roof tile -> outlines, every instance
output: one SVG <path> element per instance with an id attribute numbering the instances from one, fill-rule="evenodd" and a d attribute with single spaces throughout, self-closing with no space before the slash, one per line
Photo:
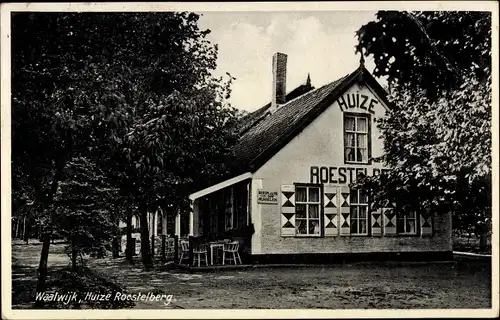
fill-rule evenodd
<path id="1" fill-rule="evenodd" d="M 256 123 L 245 132 L 237 143 L 232 149 L 233 162 L 232 166 L 236 168 L 246 167 L 267 149 L 275 143 L 291 129 L 298 125 L 303 118 L 344 81 L 350 75 L 346 75 L 340 79 L 314 90 L 308 92 L 282 105 L 273 113 L 268 115 L 259 122 Z M 267 105 L 257 111 L 260 118 L 269 110 Z"/>

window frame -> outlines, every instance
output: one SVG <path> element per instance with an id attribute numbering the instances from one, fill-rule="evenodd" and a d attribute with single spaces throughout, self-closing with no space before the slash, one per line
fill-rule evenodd
<path id="1" fill-rule="evenodd" d="M 360 202 L 361 197 L 360 196 L 360 192 L 364 190 L 361 189 L 350 189 L 351 195 L 353 191 L 357 192 L 357 197 L 358 201 L 353 203 L 352 196 L 350 196 L 351 201 L 350 202 L 350 235 L 355 236 L 371 236 L 370 229 L 370 200 L 367 194 L 365 194 L 366 202 Z M 358 221 L 357 228 L 358 232 L 353 234 L 352 230 L 353 222 L 353 211 L 354 207 L 358 208 L 357 216 L 354 220 Z M 360 225 L 359 223 L 362 219 L 365 220 L 366 232 L 364 233 L 359 233 Z M 365 213 L 365 218 L 360 218 L 360 210 L 358 209 L 362 207 L 366 208 Z"/>
<path id="2" fill-rule="evenodd" d="M 323 221 L 323 184 L 312 184 L 298 183 L 294 183 L 295 191 L 295 237 L 301 237 L 299 238 L 309 237 L 316 238 L 324 236 Z M 309 234 L 309 220 L 318 220 L 320 233 L 316 234 Z M 318 195 L 319 197 L 318 202 L 309 202 L 309 189 L 314 188 L 318 189 L 319 194 Z M 306 218 L 297 218 L 297 204 L 306 204 Z M 297 226 L 297 220 L 306 220 L 306 226 L 307 234 L 302 234 L 298 233 Z M 309 218 L 309 205 L 319 205 L 318 214 L 318 218 Z M 297 196 L 297 188 L 305 188 L 307 198 L 305 202 L 298 201 Z"/>
<path id="3" fill-rule="evenodd" d="M 372 119 L 372 115 L 366 113 L 344 112 L 343 119 L 343 150 L 344 164 L 368 165 L 372 164 L 372 143 L 371 139 L 372 133 L 372 127 L 371 123 Z M 348 132 L 354 134 L 354 138 L 355 146 L 351 147 L 354 151 L 355 158 L 356 158 L 358 149 L 357 144 L 357 135 L 366 134 L 367 155 L 365 161 L 353 161 L 347 159 L 347 136 Z M 358 118 L 363 118 L 367 120 L 367 125 L 366 132 L 357 131 L 357 124 Z M 355 124 L 355 130 L 346 130 L 346 118 L 354 118 Z"/>
<path id="4" fill-rule="evenodd" d="M 418 236 L 419 234 L 419 218 L 418 220 L 419 215 L 414 211 L 410 212 L 400 213 L 402 212 L 397 213 L 396 218 L 396 232 L 398 236 Z M 406 231 L 406 224 L 407 216 L 409 213 L 413 213 L 415 217 L 411 219 L 413 220 L 414 218 L 415 223 L 415 231 L 412 233 Z M 403 225 L 405 230 L 401 231 L 399 227 L 399 222 L 402 218 L 403 220 Z"/>

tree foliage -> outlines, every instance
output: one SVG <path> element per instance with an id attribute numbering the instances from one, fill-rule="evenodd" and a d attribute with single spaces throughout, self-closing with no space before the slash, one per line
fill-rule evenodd
<path id="1" fill-rule="evenodd" d="M 431 212 L 453 212 L 455 225 L 461 221 L 479 229 L 488 223 L 491 216 L 491 19 L 490 13 L 476 12 L 382 12 L 377 13 L 377 19 L 361 27 L 357 33 L 359 41 L 357 50 L 374 57 L 376 67 L 373 73 L 377 76 L 387 76 L 391 88 L 389 98 L 393 106 L 386 119 L 380 119 L 379 124 L 384 140 L 384 155 L 381 160 L 392 170 L 386 175 L 378 178 L 368 177 L 358 182 L 373 191 L 374 198 L 381 202 L 388 198 L 396 199 L 400 210 L 427 210 Z"/>
<path id="2" fill-rule="evenodd" d="M 376 77 L 387 76 L 389 83 L 423 89 L 429 94 L 437 94 L 441 91 L 450 89 L 463 83 L 463 76 L 473 72 L 473 77 L 485 82 L 491 73 L 491 14 L 483 12 L 457 12 L 451 11 L 417 12 L 378 11 L 377 19 L 361 27 L 357 32 L 358 40 L 357 50 L 373 56 L 376 66 L 373 72 Z"/>
<path id="3" fill-rule="evenodd" d="M 114 219 L 118 212 L 118 190 L 110 186 L 108 179 L 96 164 L 83 157 L 69 160 L 64 170 L 64 174 L 55 196 L 54 202 L 50 209 L 55 211 L 51 216 L 54 220 L 51 224 L 55 227 L 59 236 L 64 237 L 69 243 L 69 249 L 75 255 L 91 254 L 100 257 L 104 256 L 110 240 L 116 233 Z"/>
<path id="4" fill-rule="evenodd" d="M 181 209 L 187 206 L 187 195 L 196 187 L 201 187 L 224 172 L 222 157 L 234 139 L 233 127 L 237 113 L 226 101 L 230 93 L 231 76 L 228 80 L 214 78 L 211 74 L 216 67 L 217 47 L 205 39 L 210 30 L 199 30 L 197 14 L 186 12 L 162 13 L 14 13 L 12 20 L 12 61 L 13 67 L 12 82 L 13 166 L 14 196 L 33 197 L 48 229 L 58 228 L 69 237 L 76 234 L 86 242 L 93 238 L 97 247 L 108 237 L 105 232 L 96 238 L 97 233 L 108 227 L 110 209 L 97 192 L 104 180 L 121 202 L 143 211 L 141 225 L 146 226 L 145 212 L 159 206 Z M 85 170 L 103 175 L 96 180 L 85 174 L 73 177 L 66 175 L 67 169 L 83 164 Z M 88 189 L 85 194 L 95 196 L 88 206 L 80 196 L 71 197 L 79 188 Z M 142 242 L 147 247 L 149 238 L 145 227 Z M 147 255 L 148 249 L 144 246 L 142 255 Z M 79 228 L 70 227 L 77 222 Z"/>

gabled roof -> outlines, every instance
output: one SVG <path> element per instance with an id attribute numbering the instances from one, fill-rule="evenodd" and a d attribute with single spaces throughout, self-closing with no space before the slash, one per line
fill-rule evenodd
<path id="1" fill-rule="evenodd" d="M 241 118 L 239 122 L 239 131 L 242 135 L 248 130 L 265 117 L 267 112 L 271 108 L 271 103 L 269 103 L 264 106 L 248 114 Z M 285 99 L 287 103 L 288 102 L 314 89 L 314 88 L 310 83 L 310 79 L 308 76 L 308 82 L 297 87 L 286 95 Z"/>
<path id="2" fill-rule="evenodd" d="M 355 82 L 366 83 L 373 89 L 386 105 L 390 105 L 386 98 L 386 92 L 362 64 L 357 70 L 335 81 L 308 92 L 282 105 L 272 114 L 267 113 L 267 109 L 257 110 L 262 118 L 249 126 L 232 149 L 230 167 L 232 176 L 242 172 L 254 172 L 273 156 L 325 110 Z"/>

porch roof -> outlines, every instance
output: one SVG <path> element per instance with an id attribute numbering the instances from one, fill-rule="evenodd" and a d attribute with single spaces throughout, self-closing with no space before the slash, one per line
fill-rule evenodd
<path id="1" fill-rule="evenodd" d="M 213 193 L 222 189 L 228 187 L 244 180 L 252 178 L 252 174 L 251 172 L 247 172 L 242 174 L 214 185 L 201 190 L 196 192 L 189 195 L 189 199 L 193 201 L 206 195 Z"/>

